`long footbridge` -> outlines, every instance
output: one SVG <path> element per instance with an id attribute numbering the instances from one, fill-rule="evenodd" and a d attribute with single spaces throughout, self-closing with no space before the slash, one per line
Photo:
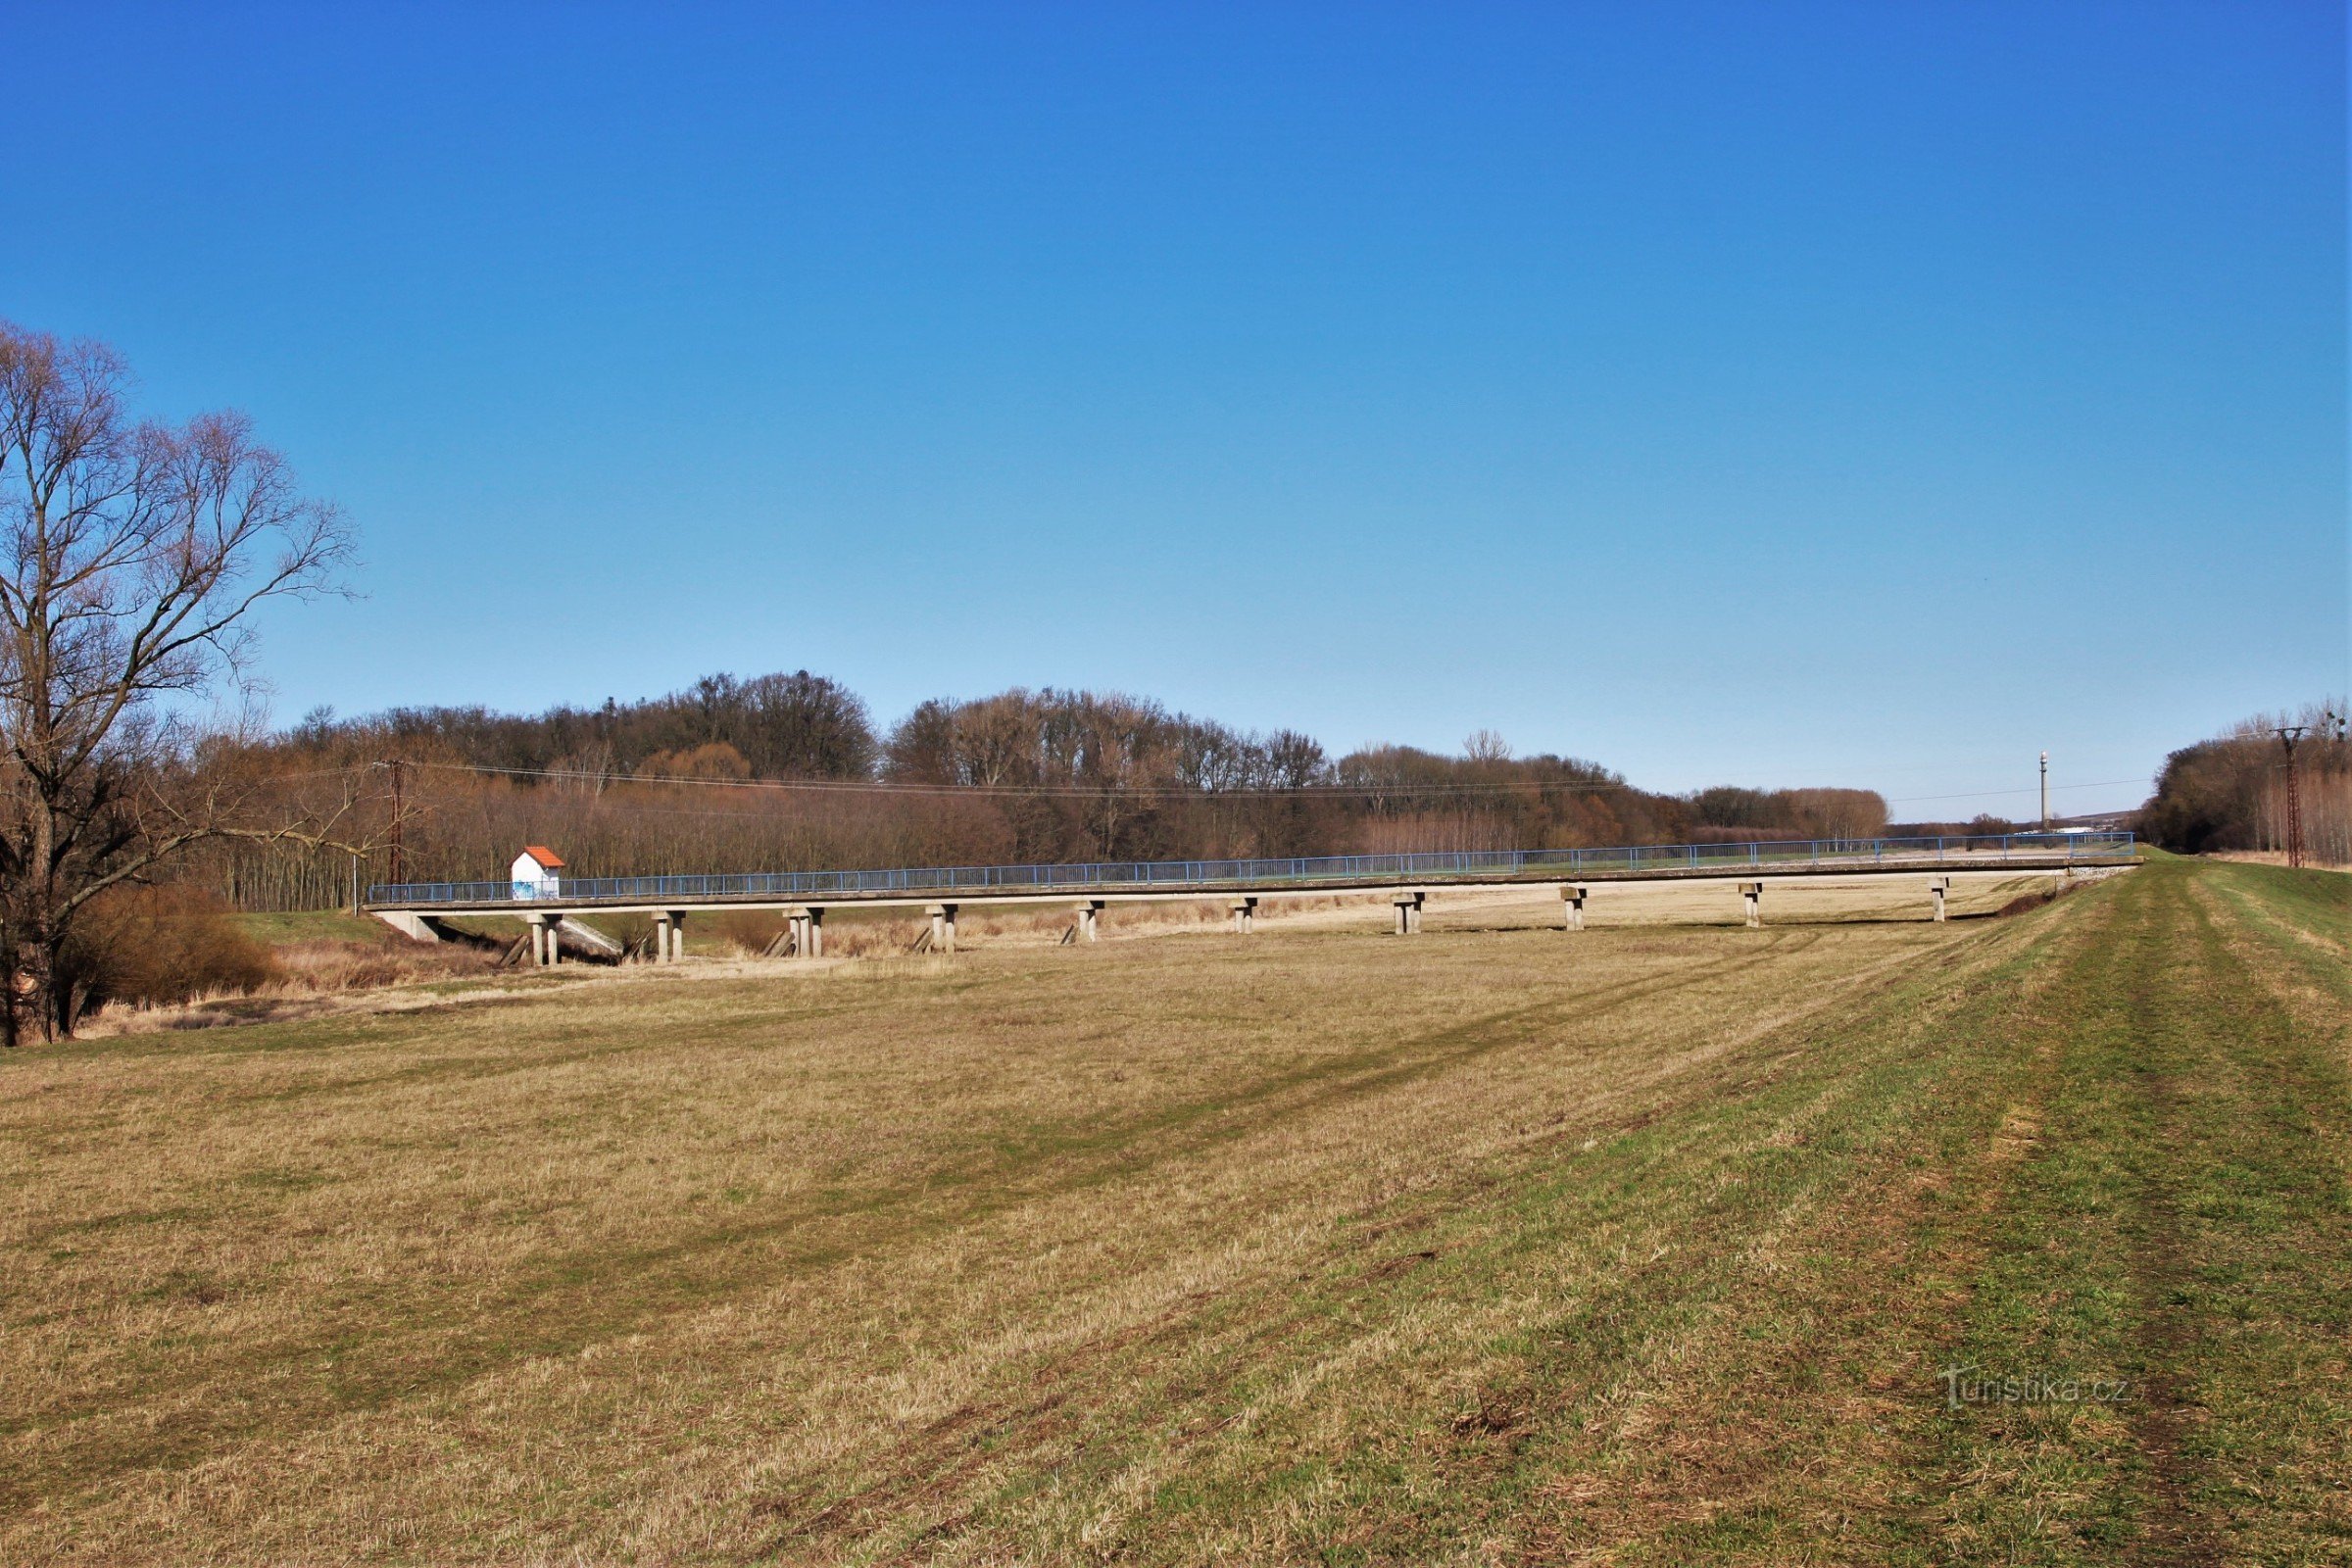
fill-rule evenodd
<path id="1" fill-rule="evenodd" d="M 785 913 L 791 953 L 821 956 L 826 909 L 864 906 L 922 906 L 930 913 L 932 946 L 953 952 L 957 912 L 966 906 L 1067 904 L 1080 940 L 1094 940 L 1099 912 L 1111 903 L 1229 898 L 1234 931 L 1249 934 L 1260 901 L 1279 898 L 1389 894 L 1397 935 L 1418 933 L 1424 905 L 1437 894 L 1549 886 L 1559 891 L 1564 928 L 1581 929 L 1585 903 L 1593 886 L 1721 880 L 1736 883 L 1749 924 L 1761 923 L 1761 899 L 1768 883 L 1819 877 L 1918 878 L 1935 919 L 1943 918 L 1944 893 L 1955 880 L 2137 863 L 2136 840 L 2129 831 L 1949 836 L 1258 858 L 1099 862 L 383 884 L 368 889 L 367 909 L 418 941 L 439 940 L 451 916 L 515 916 L 529 926 L 536 962 L 560 963 L 565 935 L 588 947 L 611 944 L 575 917 L 596 912 L 651 915 L 656 925 L 655 961 L 678 960 L 690 913 L 765 908 Z"/>

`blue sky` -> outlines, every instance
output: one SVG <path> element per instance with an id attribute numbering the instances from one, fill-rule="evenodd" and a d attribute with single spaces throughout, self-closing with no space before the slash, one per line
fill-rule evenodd
<path id="1" fill-rule="evenodd" d="M 1131 690 L 1238 724 L 1453 749 L 1473 728 L 1607 762 L 1643 785 L 1865 783 L 1921 816 L 2029 807 L 2030 796 L 1924 799 L 2031 785 L 2044 746 L 2070 809 L 2131 804 L 2162 755 L 2234 717 L 2347 686 L 2345 26 L 2336 5 L 1546 5 L 107 7 L 6 3 L 22 105 L 0 135 L 0 316 L 122 348 L 157 413 L 240 406 L 362 529 L 364 599 L 273 614 L 265 657 L 279 718 L 434 701 L 522 708 L 657 694 L 706 671 L 808 668 L 848 681 L 887 723 L 922 698 L 1044 684 Z"/>

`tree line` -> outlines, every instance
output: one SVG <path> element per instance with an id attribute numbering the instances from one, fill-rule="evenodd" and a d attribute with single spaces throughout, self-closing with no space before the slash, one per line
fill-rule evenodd
<path id="1" fill-rule="evenodd" d="M 239 908 L 318 907 L 348 900 L 352 883 L 390 875 L 390 760 L 402 763 L 401 872 L 410 881 L 494 878 L 523 842 L 553 844 L 577 874 L 651 874 L 918 864 L 1293 856 L 1463 849 L 1560 848 L 1637 842 L 1869 836 L 1886 829 L 1886 803 L 1873 791 L 1715 789 L 1684 797 L 1641 790 L 1598 762 L 1547 754 L 1520 757 L 1491 731 L 1472 736 L 1456 756 L 1404 746 L 1370 746 L 1335 758 L 1299 730 L 1253 733 L 1136 696 L 1045 688 L 926 702 L 886 729 L 843 683 L 805 670 L 744 678 L 717 673 L 657 699 L 505 715 L 476 708 L 404 709 L 348 720 L 320 711 L 265 743 L 271 770 L 292 776 L 337 770 L 374 780 L 370 851 L 356 868 L 350 856 L 319 845 L 219 843 L 197 859 L 198 873 Z"/>
<path id="2" fill-rule="evenodd" d="M 2140 829 L 2154 844 L 2182 853 L 2278 852 L 2287 848 L 2289 752 L 2278 731 L 2302 729 L 2292 752 L 2307 852 L 2316 862 L 2352 865 L 2352 743 L 2344 729 L 2344 701 L 2309 704 L 2295 711 L 2250 717 L 2206 740 L 2171 753 L 2159 774 L 2156 791 L 2140 813 Z"/>

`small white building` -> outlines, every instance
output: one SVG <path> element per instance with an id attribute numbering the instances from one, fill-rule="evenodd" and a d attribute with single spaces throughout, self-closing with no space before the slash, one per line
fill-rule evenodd
<path id="1" fill-rule="evenodd" d="M 565 863 L 546 846 L 528 845 L 512 864 L 513 899 L 523 900 L 556 898 L 561 895 L 562 872 Z"/>

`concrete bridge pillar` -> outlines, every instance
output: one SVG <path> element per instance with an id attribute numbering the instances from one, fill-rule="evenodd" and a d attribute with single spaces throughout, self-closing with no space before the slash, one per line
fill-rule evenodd
<path id="1" fill-rule="evenodd" d="M 1572 931 L 1582 930 L 1584 926 L 1584 906 L 1589 889 L 1585 885 L 1569 884 L 1561 888 L 1564 909 L 1564 929 Z"/>
<path id="2" fill-rule="evenodd" d="M 1396 915 L 1395 934 L 1401 936 L 1419 934 L 1422 928 L 1422 911 L 1426 897 L 1425 890 L 1409 890 L 1395 894 L 1392 900 Z"/>
<path id="3" fill-rule="evenodd" d="M 793 906 L 786 911 L 795 955 L 801 957 L 811 958 L 822 956 L 822 906 Z"/>
<path id="4" fill-rule="evenodd" d="M 1077 933 L 1079 940 L 1092 943 L 1098 940 L 1098 916 L 1104 906 L 1103 900 L 1087 900 L 1077 905 Z"/>
<path id="5" fill-rule="evenodd" d="M 1930 878 L 1929 887 L 1933 902 L 1933 922 L 1941 923 L 1946 920 L 1946 898 L 1950 883 L 1948 875 Z"/>
<path id="6" fill-rule="evenodd" d="M 1745 881 L 1738 884 L 1738 888 L 1743 900 L 1745 923 L 1750 928 L 1761 927 L 1760 905 L 1760 895 L 1764 885 L 1759 881 Z"/>
<path id="7" fill-rule="evenodd" d="M 682 962 L 684 956 L 684 929 L 687 911 L 674 909 L 665 911 L 659 917 L 657 934 L 660 946 L 660 961 L 665 963 Z"/>
<path id="8" fill-rule="evenodd" d="M 931 924 L 932 947 L 934 951 L 952 954 L 955 950 L 957 906 L 951 904 L 938 904 L 929 906 L 928 912 Z"/>
<path id="9" fill-rule="evenodd" d="M 1258 901 L 1254 896 L 1234 899 L 1230 906 L 1232 913 L 1234 930 L 1237 935 L 1246 935 L 1253 933 L 1254 913 Z"/>
<path id="10" fill-rule="evenodd" d="M 533 963 L 537 966 L 552 966 L 561 962 L 561 947 L 559 935 L 560 916 L 541 912 L 531 912 L 524 915 L 531 939 Z"/>

